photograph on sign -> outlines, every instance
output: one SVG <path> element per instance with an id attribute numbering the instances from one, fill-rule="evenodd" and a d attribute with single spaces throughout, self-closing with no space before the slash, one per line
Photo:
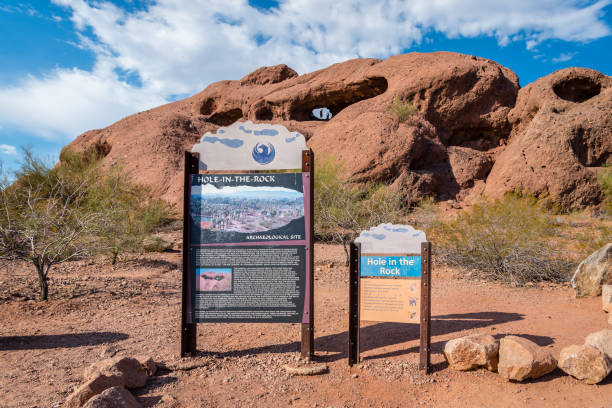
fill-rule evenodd
<path id="1" fill-rule="evenodd" d="M 191 182 L 190 210 L 192 242 L 211 243 L 278 241 L 285 240 L 300 241 L 305 239 L 303 179 L 302 173 L 268 173 L 262 174 L 242 173 L 240 174 L 216 174 L 192 175 Z"/>

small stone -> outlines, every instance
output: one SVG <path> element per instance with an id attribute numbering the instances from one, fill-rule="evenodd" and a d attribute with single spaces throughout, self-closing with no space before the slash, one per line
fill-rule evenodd
<path id="1" fill-rule="evenodd" d="M 82 408 L 142 408 L 142 407 L 131 393 L 121 386 L 117 386 L 108 389 L 89 400 Z"/>
<path id="2" fill-rule="evenodd" d="M 612 313 L 610 313 L 610 315 L 608 317 L 608 324 L 612 326 Z"/>
<path id="3" fill-rule="evenodd" d="M 358 374 L 354 373 L 356 374 L 352 374 L 351 377 L 351 378 L 355 379 L 359 377 Z"/>
<path id="4" fill-rule="evenodd" d="M 100 375 L 116 375 L 122 377 L 125 382 L 125 387 L 129 389 L 143 387 L 146 383 L 147 375 L 141 364 L 137 359 L 129 357 L 115 357 L 109 359 L 103 360 L 93 364 L 85 369 L 84 374 L 84 379 L 87 381 Z"/>
<path id="5" fill-rule="evenodd" d="M 561 350 L 558 367 L 568 374 L 588 384 L 596 384 L 602 381 L 612 370 L 612 361 L 603 353 L 594 347 L 587 345 L 572 345 Z"/>
<path id="6" fill-rule="evenodd" d="M 605 329 L 600 331 L 592 333 L 587 336 L 585 340 L 585 344 L 592 346 L 596 348 L 602 352 L 607 355 L 608 358 L 612 359 L 612 329 Z"/>
<path id="7" fill-rule="evenodd" d="M 459 338 L 451 340 L 445 344 L 444 351 L 445 358 L 448 362 L 451 369 L 462 371 L 473 369 L 480 366 L 484 366 L 491 371 L 496 371 L 498 362 L 499 343 L 495 338 L 487 334 L 479 334 Z"/>
<path id="8" fill-rule="evenodd" d="M 540 347 L 533 342 L 524 338 L 516 336 L 506 336 L 500 340 L 498 372 L 501 376 L 509 380 L 522 381 L 529 378 L 538 378 L 553 371 L 557 367 L 557 362 L 550 352 Z"/>
<path id="9" fill-rule="evenodd" d="M 286 365 L 283 367 L 287 373 L 291 375 L 304 376 L 317 375 L 327 373 L 329 370 L 327 364 L 310 364 L 290 365 Z"/>
<path id="10" fill-rule="evenodd" d="M 83 406 L 88 400 L 109 388 L 117 386 L 122 386 L 125 384 L 125 380 L 120 376 L 115 375 L 109 376 L 99 374 L 99 375 L 92 378 L 77 388 L 67 399 L 63 406 L 65 408 L 78 408 Z"/>

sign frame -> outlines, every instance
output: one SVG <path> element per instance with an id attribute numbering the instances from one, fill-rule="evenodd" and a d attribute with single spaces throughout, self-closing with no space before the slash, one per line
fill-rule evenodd
<path id="1" fill-rule="evenodd" d="M 191 293 L 192 289 L 191 285 L 190 256 L 191 240 L 189 223 L 190 193 L 190 175 L 200 174 L 200 158 L 198 153 L 185 151 L 184 183 L 183 220 L 183 260 L 182 283 L 180 357 L 193 356 L 197 355 L 197 323 L 192 322 L 190 315 L 193 310 Z M 302 150 L 302 171 L 309 180 L 309 222 L 306 226 L 307 239 L 306 252 L 304 304 L 305 304 L 301 325 L 301 357 L 311 361 L 314 357 L 314 240 L 314 154 L 311 149 Z"/>
<path id="2" fill-rule="evenodd" d="M 349 252 L 349 298 L 348 365 L 352 366 L 360 361 L 360 324 L 361 258 L 362 254 L 361 243 L 357 242 L 351 242 Z M 431 345 L 431 242 L 427 241 L 421 243 L 421 275 L 420 328 L 419 365 L 419 369 L 424 371 L 428 374 L 431 369 L 430 359 Z"/>

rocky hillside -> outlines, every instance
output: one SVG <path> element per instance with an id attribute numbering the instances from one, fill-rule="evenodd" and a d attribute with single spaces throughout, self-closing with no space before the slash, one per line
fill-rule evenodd
<path id="1" fill-rule="evenodd" d="M 568 209 L 600 203 L 602 196 L 596 176 L 601 164 L 612 164 L 612 78 L 587 68 L 570 68 L 555 72 L 521 89 L 516 73 L 490 60 L 450 52 L 397 54 L 383 61 L 375 59 L 355 59 L 301 76 L 285 65 L 261 68 L 241 79 L 216 82 L 194 96 L 127 117 L 106 128 L 85 132 L 69 145 L 78 150 L 93 148 L 104 154 L 106 164 L 121 162 L 135 180 L 150 185 L 155 193 L 179 206 L 182 195 L 182 169 L 183 151 L 192 147 L 204 133 L 240 120 L 279 123 L 306 136 L 308 143 L 318 156 L 332 155 L 343 162 L 347 176 L 359 181 L 379 181 L 389 183 L 404 192 L 409 202 L 424 194 L 433 194 L 439 199 L 461 204 L 481 195 L 496 197 L 508 191 L 521 191 L 550 197 Z M 387 109 L 396 97 L 410 101 L 417 111 L 402 123 Z M 317 120 L 312 114 L 312 109 L 327 107 L 333 115 L 329 121 Z"/>

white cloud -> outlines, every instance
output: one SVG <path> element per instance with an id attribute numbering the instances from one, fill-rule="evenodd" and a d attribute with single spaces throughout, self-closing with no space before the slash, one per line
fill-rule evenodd
<path id="1" fill-rule="evenodd" d="M 577 53 L 575 52 L 572 52 L 568 53 L 563 53 L 558 56 L 559 57 L 552 58 L 552 62 L 556 63 L 565 62 L 566 62 L 572 59 Z"/>
<path id="2" fill-rule="evenodd" d="M 0 144 L 0 153 L 8 155 L 17 155 L 17 150 L 15 146 L 11 145 L 4 144 Z"/>
<path id="3" fill-rule="evenodd" d="M 427 39 L 426 35 L 434 30 L 452 38 L 462 37 L 493 36 L 501 46 L 520 40 L 529 50 L 550 39 L 583 42 L 609 35 L 610 29 L 602 18 L 604 8 L 612 0 L 603 0 L 586 3 L 582 0 L 515 0 L 511 2 L 483 0 L 392 0 L 381 2 L 366 0 L 285 0 L 276 8 L 264 11 L 249 6 L 247 0 L 159 0 L 147 4 L 145 9 L 129 12 L 107 1 L 53 0 L 66 8 L 80 36 L 80 46 L 93 52 L 97 62 L 91 72 L 79 70 L 57 70 L 43 78 L 28 78 L 14 87 L 0 89 L 0 121 L 17 125 L 46 136 L 61 135 L 72 137 L 89 128 L 106 125 L 124 115 L 168 101 L 173 95 L 197 92 L 213 81 L 224 79 L 237 79 L 260 66 L 284 63 L 303 73 L 354 57 L 386 57 Z M 137 85 L 127 84 L 114 70 L 131 73 L 139 78 Z"/>

